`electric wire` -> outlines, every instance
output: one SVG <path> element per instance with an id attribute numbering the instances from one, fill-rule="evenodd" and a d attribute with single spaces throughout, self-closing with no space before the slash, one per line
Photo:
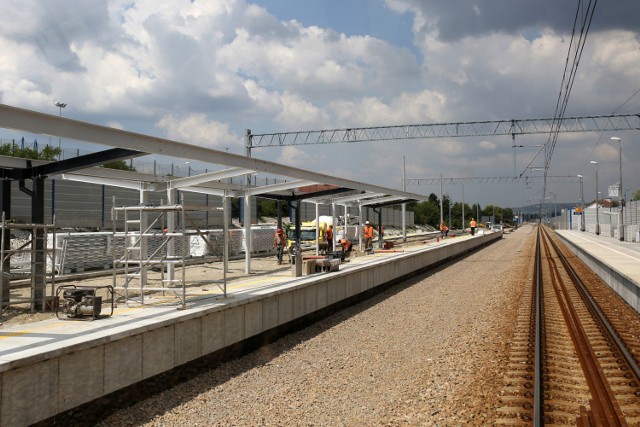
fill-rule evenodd
<path id="1" fill-rule="evenodd" d="M 583 15 L 579 38 L 575 42 L 577 25 L 583 1 L 579 0 L 573 25 L 571 38 L 564 69 L 555 111 L 550 133 L 547 141 L 543 146 L 545 154 L 545 158 L 544 175 L 547 175 L 562 123 L 576 76 L 578 68 L 590 28 L 597 3 L 597 0 L 590 0 L 587 6 L 587 10 Z M 531 160 L 520 175 L 521 176 L 528 170 L 542 150 L 541 148 Z M 575 43 L 575 49 L 570 67 L 569 64 L 574 45 Z M 546 179 L 543 188 L 543 194 L 546 194 Z"/>

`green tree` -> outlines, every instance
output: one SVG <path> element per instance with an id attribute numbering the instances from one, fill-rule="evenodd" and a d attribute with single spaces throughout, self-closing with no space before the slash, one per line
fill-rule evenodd
<path id="1" fill-rule="evenodd" d="M 61 149 L 56 147 L 53 147 L 49 145 L 46 145 L 40 153 L 40 159 L 45 160 L 54 161 L 58 159 L 61 153 Z"/>
<path id="2" fill-rule="evenodd" d="M 277 200 L 270 199 L 258 198 L 257 201 L 257 214 L 258 218 L 271 217 L 277 217 L 278 213 L 277 206 L 278 204 Z M 289 211 L 288 204 L 286 201 L 281 201 L 281 212 L 285 212 L 285 213 Z M 287 216 L 284 213 L 283 216 Z"/>
<path id="3" fill-rule="evenodd" d="M 114 161 L 107 163 L 104 164 L 103 167 L 113 169 L 131 171 L 136 171 L 135 167 L 131 165 L 127 164 L 128 163 L 124 160 L 116 160 L 118 161 Z"/>
<path id="4" fill-rule="evenodd" d="M 431 193 L 428 200 L 418 203 L 415 202 L 407 204 L 407 210 L 414 212 L 414 223 L 421 225 L 429 225 L 436 228 L 438 227 L 440 220 L 440 205 L 438 197 L 433 193 Z"/>
<path id="5" fill-rule="evenodd" d="M 452 205 L 451 215 L 452 223 L 449 228 L 454 228 L 459 229 L 468 227 L 470 221 L 472 217 L 477 219 L 476 216 L 476 211 L 474 207 L 472 207 L 465 203 L 464 206 L 459 202 L 457 202 Z M 465 224 L 462 224 L 462 212 L 464 208 L 464 220 Z"/>
<path id="6" fill-rule="evenodd" d="M 510 208 L 505 208 L 502 210 L 503 218 L 503 222 L 507 224 L 511 224 L 513 222 L 514 214 L 512 209 Z"/>
<path id="7" fill-rule="evenodd" d="M 632 200 L 640 200 L 640 189 L 637 190 L 633 193 Z"/>
<path id="8" fill-rule="evenodd" d="M 39 152 L 37 148 L 37 143 L 34 143 L 34 148 L 22 147 L 14 142 L 10 144 L 5 144 L 0 147 L 0 155 L 31 159 L 44 160 L 53 161 L 57 159 L 61 152 L 60 148 L 57 148 L 47 145 Z"/>
<path id="9" fill-rule="evenodd" d="M 257 215 L 259 218 L 266 217 L 277 217 L 277 203 L 275 200 L 267 199 L 261 199 L 263 198 L 257 200 Z"/>

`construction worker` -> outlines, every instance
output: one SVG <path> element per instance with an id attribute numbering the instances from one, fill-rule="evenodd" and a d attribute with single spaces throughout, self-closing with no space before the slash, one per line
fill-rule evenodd
<path id="1" fill-rule="evenodd" d="M 447 237 L 448 231 L 449 230 L 447 226 L 445 224 L 443 220 L 440 225 L 441 238 L 442 236 L 443 238 Z"/>
<path id="2" fill-rule="evenodd" d="M 470 227 L 471 235 L 473 236 L 475 232 L 476 224 L 476 222 L 473 216 L 470 222 Z"/>
<path id="3" fill-rule="evenodd" d="M 327 253 L 331 253 L 333 250 L 333 225 L 329 225 L 327 231 L 326 229 L 327 249 Z"/>
<path id="4" fill-rule="evenodd" d="M 276 254 L 278 263 L 278 265 L 281 265 L 283 260 L 283 253 L 286 242 L 285 236 L 282 229 L 278 228 L 274 237 L 274 241 L 273 246 L 276 250 Z"/>
<path id="5" fill-rule="evenodd" d="M 365 240 L 365 252 L 370 252 L 372 249 L 372 241 L 374 234 L 374 230 L 369 221 L 366 221 L 365 224 L 363 231 L 363 236 Z"/>
<path id="6" fill-rule="evenodd" d="M 341 259 L 343 260 L 348 257 L 351 253 L 352 247 L 352 242 L 349 240 L 344 238 L 340 240 L 340 243 L 342 248 L 341 255 Z"/>

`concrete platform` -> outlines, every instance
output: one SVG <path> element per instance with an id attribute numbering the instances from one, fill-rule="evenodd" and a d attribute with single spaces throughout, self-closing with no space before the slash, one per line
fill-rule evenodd
<path id="1" fill-rule="evenodd" d="M 637 311 L 640 312 L 640 244 L 633 242 L 621 242 L 614 238 L 573 230 L 557 230 L 556 233 L 570 249 L 627 302 Z"/>
<path id="2" fill-rule="evenodd" d="M 223 299 L 220 294 L 201 295 L 189 299 L 185 310 L 177 310 L 175 305 L 159 299 L 157 304 L 132 307 L 118 306 L 111 317 L 91 321 L 73 320 L 50 320 L 0 329 L 0 426 L 20 426 L 43 422 L 53 424 L 55 415 L 77 411 L 85 414 L 94 408 L 86 405 L 108 405 L 103 397 L 121 393 L 147 381 L 151 381 L 185 366 L 195 365 L 200 369 L 211 356 L 232 348 L 241 352 L 256 346 L 301 324 L 322 317 L 408 278 L 502 238 L 500 233 L 457 237 L 406 249 L 402 252 L 388 252 L 354 258 L 348 263 L 341 265 L 339 271 L 294 277 L 287 270 L 268 275 L 245 277 L 228 287 L 228 297 Z"/>

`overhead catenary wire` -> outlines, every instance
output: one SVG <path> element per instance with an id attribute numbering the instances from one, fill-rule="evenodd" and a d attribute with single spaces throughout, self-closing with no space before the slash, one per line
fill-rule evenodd
<path id="1" fill-rule="evenodd" d="M 577 25 L 581 10 L 583 10 L 583 0 L 579 0 L 573 24 L 571 39 L 565 62 L 565 66 L 559 92 L 554 115 L 554 119 L 548 140 L 544 145 L 545 158 L 544 167 L 545 182 L 543 186 L 543 195 L 546 195 L 546 178 L 551 162 L 558 136 L 576 76 L 581 56 L 583 52 L 597 3 L 597 0 L 589 0 L 586 11 L 583 15 L 579 38 L 575 45 L 575 50 L 573 50 Z M 537 153 L 521 174 L 521 177 L 528 169 L 537 157 Z M 569 67 L 572 50 L 573 52 L 573 59 Z"/>

